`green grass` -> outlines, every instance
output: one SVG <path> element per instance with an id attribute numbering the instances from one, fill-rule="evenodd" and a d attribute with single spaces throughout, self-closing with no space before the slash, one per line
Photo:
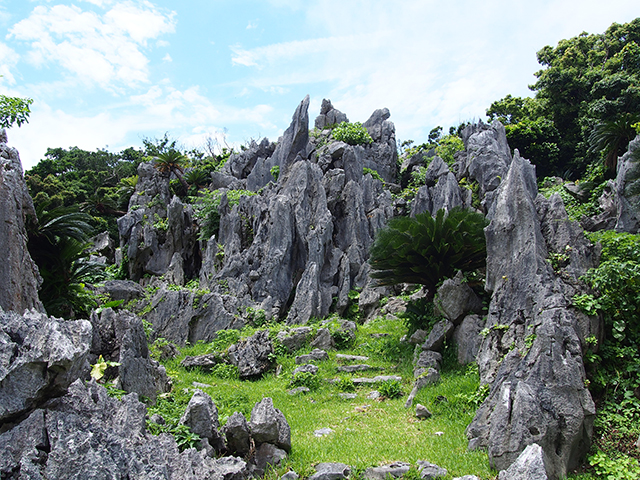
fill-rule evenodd
<path id="1" fill-rule="evenodd" d="M 428 420 L 419 420 L 414 416 L 415 408 L 405 409 L 404 404 L 413 382 L 412 367 L 413 347 L 399 341 L 407 328 L 397 320 L 379 319 L 359 327 L 354 346 L 347 350 L 329 352 L 329 361 L 319 362 L 320 387 L 309 393 L 292 396 L 288 394 L 292 372 L 297 366 L 293 355 L 281 355 L 276 358 L 282 370 L 278 376 L 273 371 L 257 382 L 218 378 L 202 371 L 187 371 L 179 365 L 185 355 L 198 355 L 212 350 L 206 343 L 181 348 L 181 356 L 164 363 L 173 381 L 172 393 L 160 400 L 157 407 L 150 409 L 150 413 L 160 412 L 169 421 L 178 421 L 194 389 L 194 381 L 211 387 L 199 387 L 213 398 L 218 408 L 221 425 L 237 410 L 248 418 L 255 403 L 267 396 L 272 397 L 274 405 L 282 411 L 290 425 L 292 434 L 292 450 L 289 459 L 268 477 L 275 478 L 290 469 L 306 477 L 315 472 L 313 465 L 320 462 L 343 462 L 362 472 L 367 467 L 398 461 L 414 462 L 424 459 L 448 469 L 450 478 L 472 473 L 483 479 L 492 478 L 497 474 L 490 469 L 486 452 L 468 452 L 465 428 L 473 418 L 475 407 L 469 400 L 478 389 L 478 375 L 472 369 L 456 368 L 446 357 L 441 384 L 427 387 L 419 393 L 414 402 L 424 404 L 434 415 Z M 342 378 L 371 377 L 377 375 L 400 375 L 403 379 L 403 397 L 391 400 L 371 400 L 366 397 L 376 386 L 367 385 L 356 388 L 357 398 L 349 401 L 339 397 L 340 389 L 327 379 Z M 335 359 L 336 352 L 369 356 L 367 363 L 378 370 L 349 374 L 336 372 L 341 361 Z M 321 437 L 314 436 L 314 430 L 330 427 L 335 433 Z M 295 353 L 299 355 L 310 352 L 309 346 Z M 377 338 L 370 335 L 380 333 L 389 335 Z M 438 401 L 438 397 L 446 397 L 447 401 Z M 252 334 L 248 329 L 242 336 Z"/>

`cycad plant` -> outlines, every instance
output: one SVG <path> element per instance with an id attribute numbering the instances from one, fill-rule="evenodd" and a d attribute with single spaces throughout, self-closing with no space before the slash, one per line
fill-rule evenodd
<path id="1" fill-rule="evenodd" d="M 457 271 L 471 271 L 484 267 L 486 260 L 486 243 L 483 229 L 488 224 L 483 215 L 471 210 L 455 207 L 448 212 L 443 209 L 439 210 L 434 218 L 428 213 L 418 214 L 415 218 L 401 217 L 391 220 L 386 228 L 379 231 L 370 253 L 371 276 L 378 280 L 378 285 L 393 285 L 401 283 L 421 284 L 426 286 L 432 297 L 435 292 L 436 287 L 441 280 L 454 276 Z"/>
<path id="2" fill-rule="evenodd" d="M 627 114 L 620 117 L 615 120 L 599 123 L 593 129 L 589 137 L 589 141 L 591 150 L 597 152 L 601 152 L 603 156 L 605 168 L 613 175 L 615 175 L 617 166 L 617 160 L 625 151 L 630 141 L 634 139 L 637 133 L 633 126 L 640 118 L 638 115 Z"/>
<path id="3" fill-rule="evenodd" d="M 91 292 L 85 287 L 85 283 L 94 282 L 104 277 L 103 265 L 90 261 L 87 250 L 90 246 L 88 239 L 92 232 L 92 228 L 88 222 L 91 217 L 87 214 L 59 207 L 49 210 L 44 205 L 39 205 L 36 210 L 39 224 L 30 225 L 28 246 L 32 257 L 38 266 L 43 280 L 39 296 L 48 314 L 65 318 L 86 317 L 96 304 Z"/>
<path id="4" fill-rule="evenodd" d="M 158 154 L 155 159 L 154 164 L 155 168 L 162 173 L 168 175 L 174 174 L 180 182 L 183 188 L 185 193 L 189 191 L 189 187 L 183 176 L 184 171 L 183 167 L 187 160 L 187 157 L 177 150 L 173 149 L 168 150 Z"/>

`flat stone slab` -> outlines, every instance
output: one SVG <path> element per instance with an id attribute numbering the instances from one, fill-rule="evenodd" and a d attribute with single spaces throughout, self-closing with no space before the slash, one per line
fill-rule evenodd
<path id="1" fill-rule="evenodd" d="M 330 428 L 323 428 L 314 431 L 314 436 L 319 437 L 325 436 L 328 435 L 335 433 L 333 432 L 335 431 Z"/>
<path id="2" fill-rule="evenodd" d="M 402 477 L 406 473 L 408 472 L 411 466 L 409 463 L 403 462 L 395 462 L 388 465 L 367 468 L 364 473 L 363 478 L 367 480 L 387 480 L 389 476 L 396 478 Z"/>
<path id="3" fill-rule="evenodd" d="M 355 393 L 339 393 L 338 395 L 341 399 L 348 400 L 356 399 L 357 398 L 357 394 Z"/>
<path id="4" fill-rule="evenodd" d="M 188 356 L 184 358 L 180 364 L 183 367 L 188 369 L 191 368 L 201 368 L 207 370 L 211 369 L 218 364 L 223 363 L 223 361 L 220 354 L 214 353 L 195 356 Z"/>
<path id="5" fill-rule="evenodd" d="M 358 361 L 363 362 L 369 360 L 369 357 L 365 356 L 350 355 L 344 354 L 336 354 L 335 359 L 340 361 L 349 362 Z"/>
<path id="6" fill-rule="evenodd" d="M 321 361 L 328 360 L 328 355 L 326 351 L 319 349 L 314 349 L 310 354 L 302 355 L 295 357 L 295 363 L 299 365 L 302 364 L 306 364 L 310 362 L 317 361 Z"/>
<path id="7" fill-rule="evenodd" d="M 352 380 L 355 385 L 372 384 L 392 380 L 401 382 L 403 377 L 391 375 L 385 376 L 387 375 L 382 375 L 371 378 L 355 378 Z"/>
<path id="8" fill-rule="evenodd" d="M 339 366 L 337 369 L 338 371 L 348 373 L 352 373 L 360 371 L 364 371 L 377 369 L 378 368 L 365 364 L 357 364 L 353 365 L 347 365 Z"/>

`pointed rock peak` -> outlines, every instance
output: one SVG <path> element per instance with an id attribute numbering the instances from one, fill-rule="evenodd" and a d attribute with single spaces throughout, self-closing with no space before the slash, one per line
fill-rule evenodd
<path id="1" fill-rule="evenodd" d="M 346 115 L 340 111 L 334 108 L 330 100 L 324 98 L 321 107 L 320 114 L 315 120 L 315 128 L 321 130 L 330 126 L 349 121 Z"/>
<path id="2" fill-rule="evenodd" d="M 387 107 L 382 109 L 375 110 L 367 121 L 363 125 L 366 129 L 375 125 L 379 125 L 390 117 L 390 113 Z"/>

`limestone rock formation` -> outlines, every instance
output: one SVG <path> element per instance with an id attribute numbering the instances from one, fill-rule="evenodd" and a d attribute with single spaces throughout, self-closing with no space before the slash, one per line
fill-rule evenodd
<path id="1" fill-rule="evenodd" d="M 548 476 L 553 479 L 562 477 L 582 459 L 590 445 L 595 407 L 585 383 L 585 373 L 582 358 L 582 346 L 590 324 L 571 307 L 571 299 L 577 288 L 577 282 L 565 280 L 554 272 L 547 258 L 548 252 L 558 248 L 556 230 L 543 221 L 549 214 L 549 201 L 536 197 L 537 191 L 533 169 L 529 163 L 516 154 L 502 183 L 496 191 L 491 224 L 485 229 L 487 240 L 487 271 L 486 288 L 493 293 L 486 325 L 490 332 L 484 340 L 478 354 L 481 382 L 491 385 L 490 393 L 467 430 L 470 448 L 487 447 L 492 466 L 501 470 L 511 465 L 529 444 L 537 443 L 543 448 Z M 568 247 L 575 252 L 566 275 L 581 271 L 593 260 L 586 245 L 569 243 Z M 566 219 L 561 229 L 571 230 L 574 226 Z M 561 213 L 553 213 L 552 217 L 561 217 Z M 574 236 L 563 237 L 570 242 Z"/>
<path id="2" fill-rule="evenodd" d="M 34 411 L 24 420 L 0 434 L 0 473 L 8 478 L 53 478 L 60 479 L 85 478 L 129 478 L 197 480 L 203 478 L 240 480 L 249 477 L 245 462 L 238 458 L 228 457 L 215 460 L 191 448 L 181 453 L 172 436 L 165 434 L 154 436 L 145 432 L 145 406 L 137 400 L 136 394 L 127 395 L 120 401 L 108 396 L 106 390 L 94 382 L 86 384 L 78 379 L 70 386 L 67 395 L 51 401 Z"/>
<path id="3" fill-rule="evenodd" d="M 251 413 L 251 419 L 249 425 L 253 439 L 258 446 L 264 443 L 272 444 L 288 452 L 291 450 L 291 434 L 289 425 L 281 411 L 273 406 L 273 402 L 271 398 L 267 397 L 255 405 Z"/>
<path id="4" fill-rule="evenodd" d="M 632 233 L 638 233 L 640 230 L 640 134 L 629 145 L 628 151 L 618 160 L 616 183 L 616 196 L 617 218 L 615 229 L 621 231 Z"/>
<path id="5" fill-rule="evenodd" d="M 92 331 L 91 325 L 87 320 L 69 321 L 61 321 L 32 310 L 21 316 L 14 312 L 5 312 L 0 309 L 0 423 L 5 423 L 28 412 L 50 398 L 62 395 L 66 392 L 68 386 L 79 377 L 84 378 L 90 372 L 88 362 Z"/>
<path id="6" fill-rule="evenodd" d="M 0 256 L 3 260 L 0 264 L 0 307 L 6 311 L 14 310 L 20 313 L 33 308 L 44 313 L 44 308 L 38 298 L 38 289 L 42 281 L 37 266 L 30 256 L 27 246 L 26 222 L 30 216 L 33 221 L 37 221 L 35 210 L 22 173 L 22 166 L 18 152 L 7 145 L 7 135 L 3 128 L 0 133 Z"/>

